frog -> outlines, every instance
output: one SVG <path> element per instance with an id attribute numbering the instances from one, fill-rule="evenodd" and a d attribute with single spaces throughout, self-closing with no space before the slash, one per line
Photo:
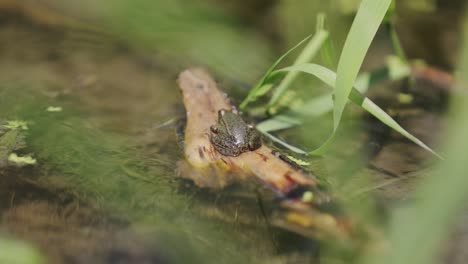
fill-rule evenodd
<path id="1" fill-rule="evenodd" d="M 210 135 L 210 141 L 216 150 L 221 154 L 225 156 L 231 156 L 235 157 L 245 152 L 253 151 L 261 147 L 262 143 L 261 133 L 251 124 L 246 123 L 239 114 L 237 110 L 228 110 L 222 109 L 218 111 L 218 122 L 210 127 L 211 134 Z"/>

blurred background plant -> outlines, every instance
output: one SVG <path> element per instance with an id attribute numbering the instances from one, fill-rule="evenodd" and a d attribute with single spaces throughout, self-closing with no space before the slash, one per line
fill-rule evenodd
<path id="1" fill-rule="evenodd" d="M 0 241 L 0 245 L 2 249 L 2 253 L 0 253 L 0 262 L 4 263 L 21 264 L 41 264 L 46 263 L 41 255 L 38 250 L 25 243 L 20 242 L 10 239 L 2 238 Z"/>

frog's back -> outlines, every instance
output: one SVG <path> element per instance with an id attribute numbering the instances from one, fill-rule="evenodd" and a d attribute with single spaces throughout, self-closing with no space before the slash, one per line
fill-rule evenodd
<path id="1" fill-rule="evenodd" d="M 245 144 L 247 136 L 247 125 L 243 119 L 238 115 L 230 112 L 226 112 L 225 115 L 225 121 L 227 121 L 225 125 L 228 133 L 231 137 L 232 136 L 236 144 L 241 145 L 241 144 Z"/>

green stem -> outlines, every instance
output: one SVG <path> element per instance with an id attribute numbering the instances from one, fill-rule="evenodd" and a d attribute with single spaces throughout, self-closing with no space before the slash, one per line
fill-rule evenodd
<path id="1" fill-rule="evenodd" d="M 396 55 L 404 62 L 406 63 L 408 62 L 406 54 L 401 44 L 401 42 L 395 27 L 394 22 L 390 21 L 389 20 L 388 25 L 389 31 L 392 44 L 394 50 Z"/>

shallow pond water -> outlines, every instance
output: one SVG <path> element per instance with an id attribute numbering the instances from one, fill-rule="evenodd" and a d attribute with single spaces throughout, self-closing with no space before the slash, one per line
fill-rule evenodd
<path id="1" fill-rule="evenodd" d="M 272 214 L 278 206 L 278 199 L 267 187 L 254 180 L 231 186 L 222 191 L 199 188 L 189 181 L 179 178 L 177 163 L 182 157 L 173 121 L 184 116 L 184 109 L 176 82 L 177 72 L 184 69 L 178 65 L 166 68 L 165 61 L 147 57 L 116 40 L 96 33 L 44 25 L 13 14 L 0 21 L 0 82 L 0 120 L 24 120 L 29 123 L 19 154 L 32 154 L 38 165 L 21 167 L 9 166 L 0 168 L 0 236 L 24 240 L 39 248 L 49 261 L 56 263 L 312 263 L 320 257 L 320 242 L 272 225 Z M 343 168 L 348 168 L 348 174 L 370 175 L 373 185 L 355 189 L 360 177 L 342 185 L 342 189 L 335 191 L 358 196 L 371 193 L 385 200 L 385 204 L 410 199 L 413 183 L 427 173 L 420 168 L 426 166 L 429 155 L 369 117 L 364 123 L 350 122 L 349 127 L 366 127 L 355 133 L 357 140 L 343 139 L 332 155 L 324 158 L 325 178 L 332 185 L 341 180 L 328 176 L 342 173 Z M 387 109 L 396 109 L 400 122 L 424 141 L 435 144 L 438 134 L 432 132 L 441 130 L 445 102 L 433 101 L 419 105 L 400 106 L 392 96 L 406 85 L 399 83 L 388 92 L 389 83 L 377 88 L 374 97 L 380 98 Z M 313 121 L 300 129 L 286 132 L 282 136 L 300 135 L 296 143 L 311 143 L 310 136 L 318 125 Z M 229 79 L 223 87 L 232 94 L 245 94 L 245 90 L 231 88 L 244 86 L 243 81 Z M 368 154 L 369 164 L 362 166 L 348 166 L 356 152 Z M 61 107 L 61 112 L 46 111 L 50 107 Z M 353 107 L 352 114 L 363 114 Z M 444 98 L 437 93 L 433 98 Z"/>

